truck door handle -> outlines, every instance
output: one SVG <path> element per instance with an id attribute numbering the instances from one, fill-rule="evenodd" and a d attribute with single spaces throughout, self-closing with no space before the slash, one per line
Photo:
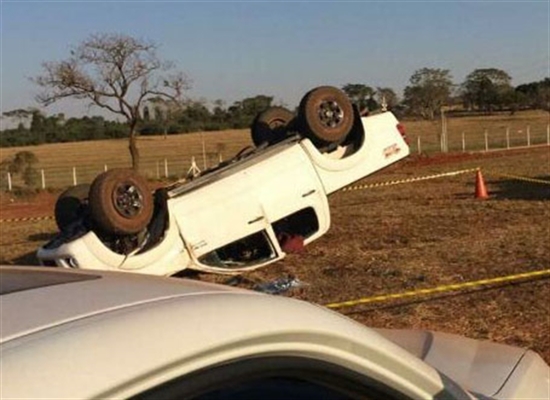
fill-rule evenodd
<path id="1" fill-rule="evenodd" d="M 303 196 L 304 198 L 309 196 L 315 193 L 316 191 L 317 190 L 313 189 L 311 190 L 306 193 L 302 194 L 302 198 Z"/>
<path id="2" fill-rule="evenodd" d="M 261 221 L 264 217 L 262 216 L 260 216 L 252 220 L 248 221 L 248 224 L 253 224 L 253 223 Z"/>

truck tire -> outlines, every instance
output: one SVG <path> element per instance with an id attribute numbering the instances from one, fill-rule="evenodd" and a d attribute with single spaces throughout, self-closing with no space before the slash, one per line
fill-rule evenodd
<path id="1" fill-rule="evenodd" d="M 88 205 L 88 201 L 90 186 L 90 184 L 79 184 L 69 188 L 62 192 L 56 201 L 54 211 L 55 220 L 59 230 L 63 231 L 75 221 L 81 218 L 85 215 Z"/>
<path id="2" fill-rule="evenodd" d="M 151 220 L 154 208 L 153 197 L 144 178 L 132 170 L 126 169 L 113 169 L 99 175 L 92 183 L 89 196 L 89 203 L 91 215 L 96 227 L 107 234 L 129 235 L 137 233 L 144 229 Z"/>
<path id="3" fill-rule="evenodd" d="M 339 144 L 343 142 L 353 127 L 354 121 L 353 105 L 344 92 L 334 87 L 327 86 L 323 86 L 314 89 L 309 92 L 303 97 L 299 107 L 299 123 L 301 132 L 320 148 L 331 144 Z"/>
<path id="4" fill-rule="evenodd" d="M 284 139 L 295 116 L 291 111 L 283 107 L 271 107 L 260 113 L 255 119 L 251 127 L 251 137 L 254 144 L 257 147 L 265 143 L 272 144 L 280 141 Z"/>

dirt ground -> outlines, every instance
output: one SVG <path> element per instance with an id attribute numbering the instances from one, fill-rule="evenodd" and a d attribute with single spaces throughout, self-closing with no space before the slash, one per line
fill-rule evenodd
<path id="1" fill-rule="evenodd" d="M 461 154 L 432 157 L 412 157 L 361 182 L 365 184 L 397 180 L 480 167 L 490 196 L 487 200 L 475 199 L 475 171 L 444 178 L 336 193 L 330 199 L 332 217 L 331 228 L 325 236 L 308 246 L 302 254 L 290 254 L 281 262 L 236 278 L 203 274 L 181 274 L 196 279 L 249 287 L 283 277 L 295 277 L 303 284 L 282 294 L 325 305 L 331 303 L 413 291 L 550 269 L 550 185 L 516 178 L 517 176 L 550 181 L 550 148 L 544 147 L 522 151 L 471 155 Z M 374 327 L 431 329 L 531 348 L 540 353 L 550 364 L 550 278 L 546 275 L 496 284 L 337 308 L 341 312 L 362 323 Z M 55 223 L 51 217 L 57 193 L 42 192 L 24 197 L 2 193 L 0 197 L 0 262 L 11 264 L 37 264 L 33 252 L 56 233 Z M 20 220 L 29 217 L 48 217 L 43 219 Z"/>

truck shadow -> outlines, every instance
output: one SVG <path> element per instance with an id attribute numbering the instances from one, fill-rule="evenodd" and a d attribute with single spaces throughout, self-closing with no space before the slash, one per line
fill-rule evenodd
<path id="1" fill-rule="evenodd" d="M 543 200 L 550 200 L 550 176 L 546 175 L 547 176 L 538 176 L 533 179 L 549 182 L 547 184 L 525 180 L 509 179 L 500 180 L 491 182 L 492 189 L 489 194 L 496 199 L 515 200 L 534 200 L 538 201 Z"/>
<path id="2" fill-rule="evenodd" d="M 497 200 L 524 200 L 533 201 L 550 200 L 550 175 L 540 176 L 532 178 L 533 180 L 547 181 L 549 184 L 524 180 L 512 179 L 503 179 L 485 180 L 486 186 L 490 199 Z M 453 196 L 457 199 L 467 199 L 475 197 L 475 184 L 473 183 L 469 186 L 468 192 L 458 193 Z"/>
<path id="3" fill-rule="evenodd" d="M 30 252 L 28 253 L 27 253 L 12 259 L 2 259 L 1 258 L 0 263 L 4 265 L 8 265 L 29 266 L 39 266 L 40 264 L 36 256 L 36 252 Z"/>
<path id="4" fill-rule="evenodd" d="M 49 241 L 55 237 L 57 233 L 46 233 L 42 232 L 40 233 L 34 234 L 27 236 L 27 240 L 31 242 L 45 242 Z"/>

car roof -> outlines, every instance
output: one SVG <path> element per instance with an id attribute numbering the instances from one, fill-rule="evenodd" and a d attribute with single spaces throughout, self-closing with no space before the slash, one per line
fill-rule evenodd
<path id="1" fill-rule="evenodd" d="M 0 343 L 41 330 L 72 321 L 114 310 L 146 303 L 156 302 L 176 297 L 200 295 L 206 296 L 230 292 L 246 293 L 250 295 L 260 294 L 234 288 L 185 279 L 151 277 L 138 274 L 127 274 L 93 271 L 70 270 L 48 267 L 24 267 L 0 266 L 0 295 L 2 310 L 2 328 L 0 332 Z"/>

